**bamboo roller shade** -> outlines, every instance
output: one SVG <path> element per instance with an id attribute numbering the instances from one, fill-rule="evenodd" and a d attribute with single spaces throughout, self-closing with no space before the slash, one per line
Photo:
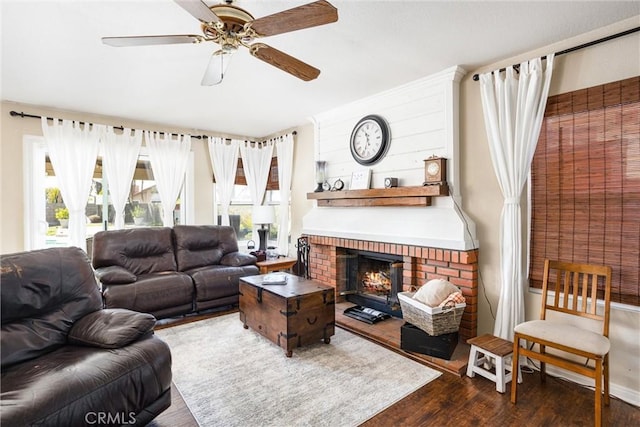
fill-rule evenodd
<path id="1" fill-rule="evenodd" d="M 539 139 L 532 165 L 532 208 L 530 280 L 532 286 L 541 287 L 544 258 L 570 262 L 608 265 L 613 268 L 611 301 L 640 306 L 640 76 L 628 79 L 555 96 L 549 98 Z"/>

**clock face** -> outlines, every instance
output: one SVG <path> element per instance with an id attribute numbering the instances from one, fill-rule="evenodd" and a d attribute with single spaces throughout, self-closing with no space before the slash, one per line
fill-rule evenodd
<path id="1" fill-rule="evenodd" d="M 372 164 L 382 159 L 386 153 L 389 145 L 390 135 L 388 126 L 382 117 L 372 115 L 365 117 L 358 122 L 354 128 L 351 136 L 350 145 L 352 155 L 358 163 L 367 165 Z"/>
<path id="2" fill-rule="evenodd" d="M 432 176 L 436 175 L 439 173 L 440 169 L 440 167 L 438 163 L 436 162 L 432 162 L 428 164 L 427 169 L 427 173 Z"/>

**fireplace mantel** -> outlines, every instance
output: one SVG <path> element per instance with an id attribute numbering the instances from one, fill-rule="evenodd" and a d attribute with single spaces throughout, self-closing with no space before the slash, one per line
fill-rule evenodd
<path id="1" fill-rule="evenodd" d="M 321 192 L 307 193 L 307 199 L 316 199 L 318 206 L 337 206 L 342 207 L 365 206 L 431 206 L 431 197 L 440 196 L 447 196 L 449 193 L 447 184 L 437 184 L 435 185 L 373 189 Z"/>

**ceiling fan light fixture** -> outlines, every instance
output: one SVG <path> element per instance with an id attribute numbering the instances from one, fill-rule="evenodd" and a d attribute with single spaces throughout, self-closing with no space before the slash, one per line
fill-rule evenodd
<path id="1" fill-rule="evenodd" d="M 230 51 L 219 50 L 213 53 L 203 77 L 201 83 L 202 86 L 213 86 L 221 83 L 224 78 L 232 56 L 236 49 L 235 47 Z"/>
<path id="2" fill-rule="evenodd" d="M 226 43 L 221 46 L 222 53 L 227 54 L 235 52 L 237 50 L 237 46 L 233 45 L 235 44 L 228 43 Z"/>

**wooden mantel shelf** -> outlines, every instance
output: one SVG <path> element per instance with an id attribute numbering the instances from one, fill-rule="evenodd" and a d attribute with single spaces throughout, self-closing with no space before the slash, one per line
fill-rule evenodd
<path id="1" fill-rule="evenodd" d="M 313 199 L 317 200 L 317 205 L 325 207 L 336 207 L 403 206 L 431 206 L 431 197 L 449 195 L 448 186 L 445 184 L 435 184 L 431 185 L 410 187 L 401 187 L 378 189 L 352 190 L 340 191 L 331 191 L 307 193 L 307 199 Z"/>

